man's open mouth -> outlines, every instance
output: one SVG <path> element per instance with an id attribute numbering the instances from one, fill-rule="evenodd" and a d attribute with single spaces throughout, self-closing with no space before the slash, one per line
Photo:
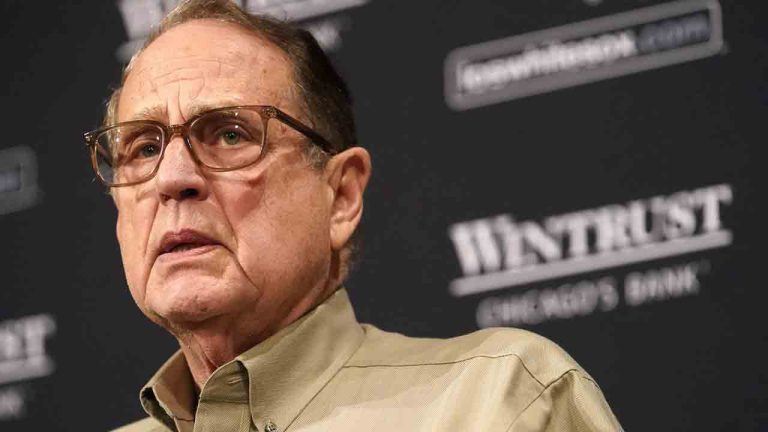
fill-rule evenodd
<path id="1" fill-rule="evenodd" d="M 168 250 L 164 251 L 163 250 L 163 254 L 167 253 L 171 253 L 180 252 L 191 250 L 205 245 L 201 244 L 189 243 L 184 243 L 175 246 Z"/>
<path id="2" fill-rule="evenodd" d="M 158 256 L 169 254 L 188 252 L 196 250 L 209 249 L 209 247 L 220 244 L 204 234 L 193 230 L 182 230 L 177 232 L 169 232 L 164 235 L 160 243 L 158 250 Z"/>

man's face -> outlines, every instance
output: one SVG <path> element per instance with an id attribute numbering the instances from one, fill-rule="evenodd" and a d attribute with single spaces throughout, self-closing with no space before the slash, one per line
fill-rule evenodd
<path id="1" fill-rule="evenodd" d="M 156 176 L 143 184 L 113 189 L 118 212 L 117 233 L 130 292 L 146 316 L 175 332 L 202 326 L 244 334 L 252 338 L 269 331 L 295 309 L 325 291 L 330 260 L 329 219 L 333 195 L 322 173 L 310 167 L 301 147 L 307 142 L 302 135 L 273 119 L 270 123 L 269 150 L 255 165 L 234 171 L 215 173 L 196 165 L 180 136 L 175 136 L 169 144 Z M 293 74 L 285 54 L 272 45 L 232 25 L 208 20 L 197 20 L 177 26 L 154 41 L 137 59 L 123 87 L 118 108 L 119 122 L 149 117 L 167 124 L 182 124 L 201 108 L 240 105 L 273 105 L 307 123 L 297 100 L 292 96 Z M 169 238 L 191 243 L 166 254 L 157 249 Z"/>

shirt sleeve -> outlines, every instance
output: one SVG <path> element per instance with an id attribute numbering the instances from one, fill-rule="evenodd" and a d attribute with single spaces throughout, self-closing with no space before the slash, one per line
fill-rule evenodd
<path id="1" fill-rule="evenodd" d="M 619 432 L 623 430 L 608 405 L 601 391 L 594 381 L 581 371 L 577 370 L 571 370 L 561 376 L 544 389 L 540 394 L 513 422 L 507 432 L 560 432 L 564 431 L 583 432 Z"/>

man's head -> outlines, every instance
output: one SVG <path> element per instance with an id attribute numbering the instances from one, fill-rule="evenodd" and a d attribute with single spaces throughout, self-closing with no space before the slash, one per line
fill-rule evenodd
<path id="1" fill-rule="evenodd" d="M 198 165 L 179 134 L 170 138 L 155 176 L 144 183 L 112 190 L 118 211 L 117 232 L 129 287 L 135 300 L 145 314 L 184 340 L 184 335 L 196 334 L 190 344 L 207 345 L 225 357 L 239 353 L 291 322 L 328 296 L 345 277 L 347 247 L 362 214 L 362 196 L 371 170 L 367 152 L 355 144 L 350 104 L 346 89 L 316 44 L 306 33 L 264 18 L 250 18 L 224 1 L 195 1 L 185 3 L 162 24 L 158 33 L 129 64 L 122 85 L 109 103 L 107 123 L 148 119 L 171 125 L 183 123 L 203 108 L 243 105 L 272 105 L 311 127 L 335 145 L 333 157 L 320 151 L 302 134 L 278 120 L 268 123 L 268 149 L 255 164 L 234 171 L 214 172 Z M 179 246 L 167 252 L 168 241 Z"/>

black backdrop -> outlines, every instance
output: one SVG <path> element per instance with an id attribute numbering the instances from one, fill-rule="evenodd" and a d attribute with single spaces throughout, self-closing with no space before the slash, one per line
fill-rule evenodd
<path id="1" fill-rule="evenodd" d="M 363 256 L 347 285 L 360 319 L 387 329 L 420 336 L 452 336 L 488 325 L 515 325 L 543 334 L 563 346 L 596 378 L 626 430 L 768 430 L 763 260 L 758 147 L 764 142 L 768 33 L 763 2 L 619 0 L 453 1 L 247 1 L 251 9 L 284 5 L 282 14 L 310 26 L 327 48 L 355 93 L 360 142 L 372 152 L 375 173 L 366 200 Z M 125 287 L 114 231 L 115 210 L 90 170 L 80 134 L 98 124 L 110 86 L 117 84 L 122 60 L 171 1 L 42 2 L 12 0 L 0 5 L 3 98 L 0 172 L 0 430 L 106 430 L 141 416 L 137 390 L 175 348 L 173 340 L 142 318 Z"/>

